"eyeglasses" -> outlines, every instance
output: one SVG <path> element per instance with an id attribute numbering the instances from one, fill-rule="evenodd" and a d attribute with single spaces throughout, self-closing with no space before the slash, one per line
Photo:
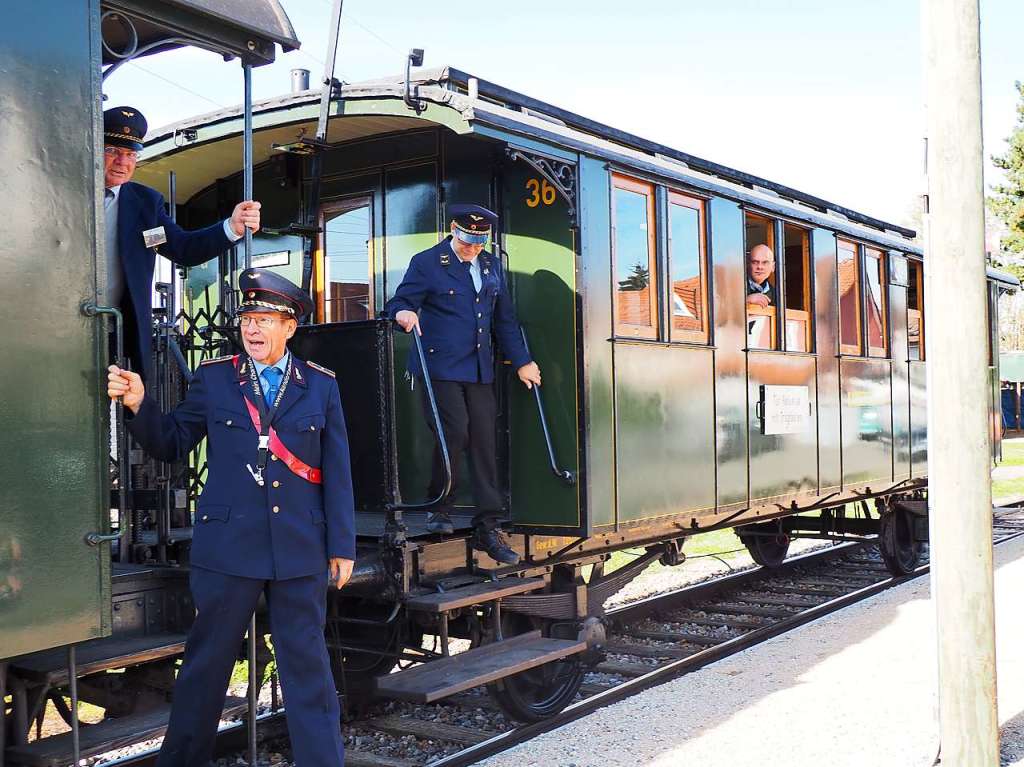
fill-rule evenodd
<path id="1" fill-rule="evenodd" d="M 283 322 L 287 319 L 268 316 L 252 317 L 247 315 L 243 315 L 235 319 L 235 325 L 243 329 L 254 323 L 258 327 L 262 329 L 268 329 L 272 327 L 278 322 Z"/>
<path id="2" fill-rule="evenodd" d="M 139 155 L 138 151 L 108 146 L 104 148 L 104 154 L 111 159 L 119 158 L 131 161 L 137 161 Z"/>

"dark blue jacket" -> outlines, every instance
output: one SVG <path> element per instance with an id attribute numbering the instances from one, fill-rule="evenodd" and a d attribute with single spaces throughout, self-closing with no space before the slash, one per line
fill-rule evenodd
<path id="1" fill-rule="evenodd" d="M 506 285 L 500 259 L 482 251 L 478 257 L 481 270 L 481 292 L 477 294 L 469 271 L 452 250 L 450 236 L 437 245 L 413 256 L 402 282 L 385 306 L 384 315 L 392 319 L 401 309 L 419 312 L 424 350 L 431 379 L 489 384 L 494 382 L 494 352 L 492 335 L 496 338 L 501 351 L 516 369 L 532 361 L 522 339 L 513 304 Z M 414 348 L 409 361 L 409 371 L 417 375 L 422 373 Z"/>
<path id="2" fill-rule="evenodd" d="M 182 266 L 198 266 L 218 256 L 233 245 L 224 232 L 223 221 L 205 228 L 187 232 L 172 221 L 166 211 L 164 198 L 159 192 L 138 183 L 128 182 L 121 185 L 118 197 L 118 251 L 124 274 L 126 294 L 122 302 L 122 309 L 125 314 L 125 349 L 133 364 L 133 369 L 145 376 L 151 364 L 152 312 L 152 286 L 155 264 L 153 249 L 145 247 L 142 232 L 160 226 L 164 226 L 167 242 L 157 248 L 161 255 Z"/>
<path id="3" fill-rule="evenodd" d="M 256 483 L 245 465 L 257 466 L 258 436 L 243 398 L 254 398 L 244 356 L 237 368 L 229 356 L 201 364 L 183 402 L 168 415 L 162 415 L 156 402 L 147 397 L 136 415 L 128 420 L 129 429 L 144 449 L 159 460 L 174 461 L 184 457 L 206 436 L 207 479 L 197 506 L 191 560 L 194 565 L 235 576 L 281 580 L 327 572 L 327 557 L 355 558 L 354 508 L 348 442 L 339 391 L 333 375 L 293 357 L 293 372 L 272 425 L 285 446 L 306 464 L 322 470 L 322 484 L 314 484 L 296 475 L 281 460 L 268 459 L 263 488 Z"/>

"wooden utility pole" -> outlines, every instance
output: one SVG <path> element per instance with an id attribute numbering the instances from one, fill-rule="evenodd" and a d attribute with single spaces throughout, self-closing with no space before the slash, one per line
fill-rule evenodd
<path id="1" fill-rule="evenodd" d="M 931 529 L 931 579 L 937 617 L 941 764 L 956 767 L 996 767 L 999 762 L 995 656 L 990 465 L 988 355 L 981 100 L 979 0 L 922 0 L 928 126 L 928 195 L 925 299 L 927 316 L 929 493 Z"/>

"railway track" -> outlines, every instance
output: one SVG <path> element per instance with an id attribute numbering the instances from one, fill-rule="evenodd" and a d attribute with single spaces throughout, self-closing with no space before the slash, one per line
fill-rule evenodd
<path id="1" fill-rule="evenodd" d="M 577 700 L 557 716 L 536 724 L 516 726 L 482 688 L 463 693 L 432 705 L 385 703 L 368 716 L 346 724 L 346 767 L 460 767 L 472 764 L 584 716 L 593 711 L 700 668 L 929 572 L 927 560 L 907 577 L 892 578 L 872 543 L 848 543 L 791 558 L 774 570 L 755 568 L 662 594 L 609 611 L 608 657 L 586 677 Z M 290 765 L 281 712 L 267 714 L 259 720 L 263 752 L 283 755 L 265 764 Z M 1024 535 L 1024 508 L 998 509 L 993 520 L 994 545 Z M 234 757 L 244 753 L 246 732 L 244 721 L 220 734 L 217 748 L 225 765 L 238 763 Z M 146 767 L 155 763 L 155 751 L 151 750 L 110 761 L 90 761 L 95 764 Z"/>

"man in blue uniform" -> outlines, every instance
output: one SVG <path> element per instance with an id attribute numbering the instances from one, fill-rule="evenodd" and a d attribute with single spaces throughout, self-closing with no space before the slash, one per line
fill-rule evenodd
<path id="1" fill-rule="evenodd" d="M 246 226 L 256 232 L 260 225 L 260 203 L 252 201 L 242 202 L 235 206 L 230 218 L 199 230 L 187 231 L 176 225 L 167 214 L 163 196 L 153 189 L 131 181 L 147 127 L 145 117 L 134 107 L 122 106 L 104 110 L 104 196 L 106 247 L 106 291 L 102 299 L 105 305 L 120 308 L 125 318 L 125 341 L 126 353 L 134 369 L 145 377 L 151 363 L 152 287 L 156 249 L 165 257 L 182 266 L 196 266 L 216 257 L 243 236 Z"/>
<path id="2" fill-rule="evenodd" d="M 158 763 L 162 767 L 207 767 L 238 648 L 261 593 L 266 596 L 276 660 L 285 695 L 288 727 L 297 767 L 342 767 L 344 759 L 339 707 L 324 638 L 326 592 L 330 581 L 340 588 L 350 578 L 355 552 L 353 497 L 346 429 L 334 373 L 290 355 L 286 345 L 296 330 L 297 320 L 313 308 L 309 297 L 282 276 L 250 268 L 239 277 L 241 297 L 238 318 L 245 354 L 207 361 L 199 367 L 185 399 L 170 415 L 162 415 L 157 404 L 146 396 L 139 374 L 109 367 L 108 395 L 120 399 L 131 414 L 128 428 L 145 449 L 161 461 L 177 461 L 207 437 L 208 478 L 197 507 L 191 557 L 190 583 L 197 613 L 186 644 L 184 662 L 177 679 L 170 722 Z"/>
<path id="3" fill-rule="evenodd" d="M 498 528 L 506 518 L 498 480 L 496 449 L 496 404 L 494 392 L 495 359 L 492 335 L 497 338 L 498 346 L 528 388 L 542 383 L 539 369 L 526 350 L 505 281 L 500 259 L 483 250 L 498 216 L 480 205 L 451 205 L 451 235 L 436 246 L 415 255 L 393 297 L 385 306 L 384 314 L 393 319 L 407 332 L 416 331 L 421 335 L 451 462 L 452 490 L 428 519 L 428 531 L 451 534 L 451 500 L 458 488 L 458 465 L 468 450 L 477 513 L 473 521 L 473 545 L 501 563 L 514 564 L 520 560 Z M 445 478 L 440 450 L 435 448 L 429 492 L 435 498 L 443 487 Z M 422 376 L 417 355 L 410 358 L 410 373 Z M 424 389 L 423 400 L 428 423 L 434 425 Z"/>

